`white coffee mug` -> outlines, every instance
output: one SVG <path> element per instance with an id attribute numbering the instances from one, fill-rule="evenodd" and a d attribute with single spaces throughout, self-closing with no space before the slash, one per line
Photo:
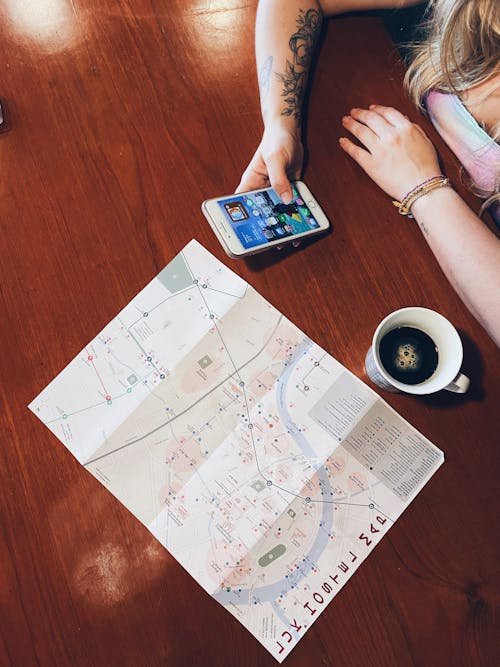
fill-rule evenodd
<path id="1" fill-rule="evenodd" d="M 406 307 L 393 312 L 383 319 L 375 331 L 372 342 L 365 359 L 365 370 L 370 379 L 378 386 L 383 389 L 394 392 L 401 392 L 418 395 L 424 395 L 434 393 L 443 389 L 457 393 L 466 393 L 470 383 L 469 378 L 460 372 L 463 356 L 463 347 L 458 333 L 452 324 L 442 315 L 432 310 L 421 307 Z M 390 375 L 381 363 L 380 352 L 380 343 L 383 337 L 391 330 L 404 326 L 413 327 L 422 331 L 430 336 L 436 345 L 438 353 L 438 364 L 432 375 L 424 381 L 418 384 L 407 384 L 397 380 Z"/>

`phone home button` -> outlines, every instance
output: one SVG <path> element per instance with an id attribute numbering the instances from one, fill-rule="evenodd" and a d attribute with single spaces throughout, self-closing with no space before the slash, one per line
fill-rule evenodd
<path id="1" fill-rule="evenodd" d="M 316 206 L 316 202 L 312 201 L 310 201 L 309 200 L 308 205 L 311 208 L 315 208 Z"/>

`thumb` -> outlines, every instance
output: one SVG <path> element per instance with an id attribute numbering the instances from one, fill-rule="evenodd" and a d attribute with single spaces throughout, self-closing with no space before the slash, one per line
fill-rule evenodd
<path id="1" fill-rule="evenodd" d="M 235 191 L 235 193 L 238 193 L 265 188 L 268 187 L 268 179 L 265 175 L 256 173 L 253 171 L 245 171 L 238 186 Z"/>
<path id="2" fill-rule="evenodd" d="M 292 188 L 287 176 L 285 166 L 285 162 L 282 155 L 278 154 L 270 157 L 267 161 L 267 168 L 271 185 L 274 189 L 282 201 L 286 204 L 290 203 L 293 198 Z"/>

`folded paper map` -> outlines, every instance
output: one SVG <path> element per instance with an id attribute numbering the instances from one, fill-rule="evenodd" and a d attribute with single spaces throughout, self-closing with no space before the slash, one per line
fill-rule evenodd
<path id="1" fill-rule="evenodd" d="M 374 392 L 316 344 L 238 276 L 193 240 L 92 340 L 29 406 L 80 462 L 132 512 L 215 600 L 224 605 L 281 663 L 444 460 L 442 452 L 404 420 Z"/>

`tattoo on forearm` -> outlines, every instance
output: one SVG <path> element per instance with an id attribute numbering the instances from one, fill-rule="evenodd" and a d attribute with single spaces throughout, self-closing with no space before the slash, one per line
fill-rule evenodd
<path id="1" fill-rule="evenodd" d="M 290 38 L 289 45 L 293 55 L 293 62 L 287 60 L 285 73 L 276 73 L 277 78 L 283 83 L 282 95 L 285 105 L 280 115 L 293 116 L 296 120 L 301 121 L 302 104 L 307 76 L 312 57 L 315 44 L 321 28 L 322 14 L 317 9 L 309 9 L 305 11 L 301 9 L 297 21 L 297 30 Z"/>
<path id="2" fill-rule="evenodd" d="M 272 69 L 273 57 L 269 56 L 263 64 L 258 75 L 260 93 L 262 102 L 265 99 L 268 93 L 270 86 L 270 77 Z"/>
<path id="3" fill-rule="evenodd" d="M 429 231 L 425 224 L 422 222 L 423 223 L 419 223 L 419 225 L 425 236 L 429 236 Z"/>

